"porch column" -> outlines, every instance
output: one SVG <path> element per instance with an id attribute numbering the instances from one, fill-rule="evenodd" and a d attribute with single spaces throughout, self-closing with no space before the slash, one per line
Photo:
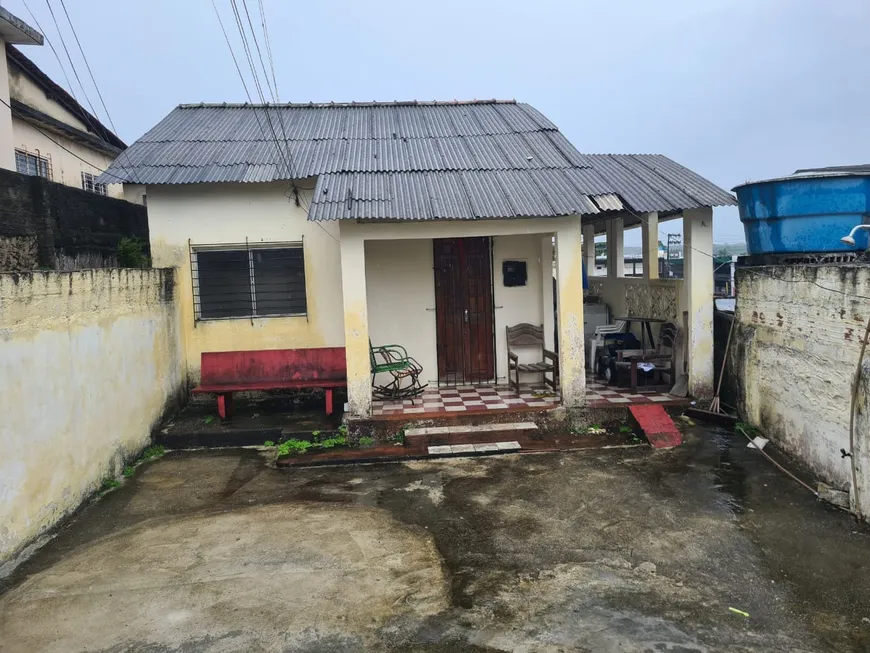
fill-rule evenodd
<path id="1" fill-rule="evenodd" d="M 583 258 L 588 276 L 593 276 L 595 273 L 595 224 L 587 224 L 582 226 L 583 248 Z"/>
<path id="2" fill-rule="evenodd" d="M 355 234 L 341 225 L 340 246 L 341 268 L 347 374 L 348 414 L 355 417 L 366 417 L 371 414 L 372 396 L 372 384 L 370 364 L 364 241 L 360 234 Z"/>
<path id="3" fill-rule="evenodd" d="M 658 212 L 649 212 L 641 216 L 642 245 L 643 253 L 644 279 L 659 279 L 658 240 Z"/>
<path id="4" fill-rule="evenodd" d="M 683 211 L 684 269 L 684 285 L 685 308 L 688 312 L 688 362 L 689 392 L 696 397 L 710 397 L 713 393 L 714 371 L 713 318 L 714 305 L 713 250 L 712 208 L 703 208 Z"/>
<path id="5" fill-rule="evenodd" d="M 608 278 L 624 277 L 625 266 L 624 247 L 624 223 L 622 217 L 612 219 L 607 222 L 606 240 L 607 244 L 607 274 Z"/>
<path id="6" fill-rule="evenodd" d="M 550 233 L 541 239 L 541 271 L 542 293 L 542 310 L 544 334 L 544 344 L 547 349 L 554 350 L 555 334 L 554 291 L 553 278 L 554 274 L 553 243 L 553 237 Z"/>
<path id="7" fill-rule="evenodd" d="M 563 406 L 567 408 L 576 408 L 584 406 L 586 401 L 584 335 L 582 270 L 581 222 L 579 216 L 560 223 L 556 236 L 556 245 L 558 290 L 557 305 L 558 309 L 559 349 L 559 372 Z"/>

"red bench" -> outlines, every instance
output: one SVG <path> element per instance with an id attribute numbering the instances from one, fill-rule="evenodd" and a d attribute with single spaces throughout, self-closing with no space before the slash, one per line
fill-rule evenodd
<path id="1" fill-rule="evenodd" d="M 201 354 L 201 383 L 191 392 L 217 394 L 218 413 L 222 419 L 230 419 L 233 413 L 233 392 L 258 391 L 284 389 L 323 388 L 326 394 L 326 415 L 333 413 L 333 390 L 337 387 L 346 387 L 347 383 L 345 348 L 341 347 L 324 348 L 222 352 L 205 352 Z"/>

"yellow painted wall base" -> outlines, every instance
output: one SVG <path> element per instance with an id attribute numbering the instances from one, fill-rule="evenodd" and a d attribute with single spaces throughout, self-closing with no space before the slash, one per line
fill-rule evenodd
<path id="1" fill-rule="evenodd" d="M 181 340 L 171 293 L 174 283 L 173 270 L 120 270 L 114 269 L 61 273 L 0 274 L 0 415 L 0 564 L 79 505 L 109 475 L 119 473 L 125 460 L 148 444 L 152 425 L 161 417 L 167 405 L 183 387 Z"/>

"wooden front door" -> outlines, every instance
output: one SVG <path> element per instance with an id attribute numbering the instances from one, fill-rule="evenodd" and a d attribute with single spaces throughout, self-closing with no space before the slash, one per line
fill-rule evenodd
<path id="1" fill-rule="evenodd" d="M 494 326 L 490 238 L 486 237 L 434 239 L 434 263 L 437 333 L 438 381 L 443 384 L 484 383 L 494 379 Z"/>

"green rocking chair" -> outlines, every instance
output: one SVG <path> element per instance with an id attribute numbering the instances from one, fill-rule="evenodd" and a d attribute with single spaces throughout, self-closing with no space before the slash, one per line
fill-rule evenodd
<path id="1" fill-rule="evenodd" d="M 373 395 L 376 399 L 389 400 L 410 398 L 420 395 L 428 384 L 420 384 L 419 377 L 423 369 L 417 361 L 408 355 L 404 347 L 398 345 L 372 346 L 370 341 L 370 354 Z M 392 380 L 386 384 L 376 385 L 376 376 L 381 373 L 386 373 L 390 375 Z"/>

